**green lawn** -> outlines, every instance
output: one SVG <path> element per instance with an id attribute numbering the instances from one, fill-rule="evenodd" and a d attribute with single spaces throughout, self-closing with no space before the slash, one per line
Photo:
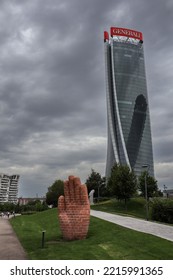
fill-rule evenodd
<path id="1" fill-rule="evenodd" d="M 141 197 L 136 197 L 138 198 L 131 198 L 127 203 L 127 209 L 126 211 L 124 201 L 119 201 L 115 199 L 108 200 L 104 202 L 99 203 L 92 206 L 91 208 L 95 210 L 98 210 L 111 213 L 115 213 L 118 214 L 131 216 L 139 218 L 146 219 L 146 203 L 145 199 Z"/>
<path id="2" fill-rule="evenodd" d="M 28 255 L 29 259 L 38 260 L 45 259 L 64 260 L 62 259 L 75 260 L 79 259 L 84 260 L 100 260 L 104 259 L 107 260 L 111 259 L 126 260 L 134 259 L 143 260 L 149 260 L 153 259 L 158 260 L 173 259 L 173 242 L 168 241 L 154 236 L 127 229 L 117 225 L 92 217 L 91 219 L 89 231 L 87 239 L 80 241 L 75 241 L 67 242 L 62 239 L 57 219 L 57 209 L 52 209 L 27 216 L 21 216 L 11 219 L 11 223 Z M 42 230 L 46 230 L 45 241 L 45 247 L 41 249 L 41 240 Z"/>

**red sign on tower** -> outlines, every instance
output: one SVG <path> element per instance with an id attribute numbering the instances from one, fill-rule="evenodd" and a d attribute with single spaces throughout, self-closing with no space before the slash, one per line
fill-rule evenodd
<path id="1" fill-rule="evenodd" d="M 134 30 L 122 28 L 115 27 L 111 27 L 110 30 L 110 34 L 112 37 L 115 36 L 123 36 L 132 38 L 137 39 L 143 41 L 143 34 L 141 32 Z"/>

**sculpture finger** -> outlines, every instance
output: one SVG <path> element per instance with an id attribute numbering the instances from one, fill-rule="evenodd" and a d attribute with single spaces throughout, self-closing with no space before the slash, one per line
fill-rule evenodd
<path id="1" fill-rule="evenodd" d="M 59 213 L 61 213 L 65 211 L 65 200 L 64 196 L 60 196 L 58 200 L 58 207 Z"/>
<path id="2" fill-rule="evenodd" d="M 88 193 L 86 185 L 81 185 L 80 188 L 80 192 L 81 204 L 84 205 L 89 205 Z"/>
<path id="3" fill-rule="evenodd" d="M 75 199 L 76 203 L 79 203 L 80 205 L 80 190 L 81 182 L 79 177 L 75 177 L 74 180 L 74 187 Z"/>
<path id="4" fill-rule="evenodd" d="M 65 203 L 68 204 L 69 204 L 70 200 L 69 184 L 69 182 L 67 179 L 64 183 L 64 189 Z"/>
<path id="5" fill-rule="evenodd" d="M 75 199 L 75 192 L 74 187 L 75 189 L 74 182 L 74 178 L 76 178 L 72 175 L 70 176 L 69 177 L 69 187 L 70 201 L 74 201 Z"/>

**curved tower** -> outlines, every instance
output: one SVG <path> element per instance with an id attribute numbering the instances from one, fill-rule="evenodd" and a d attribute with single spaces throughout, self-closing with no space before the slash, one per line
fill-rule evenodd
<path id="1" fill-rule="evenodd" d="M 142 33 L 137 31 L 123 28 L 111 27 L 110 32 L 111 37 L 109 38 L 108 32 L 104 32 L 105 55 L 106 77 L 107 99 L 108 138 L 106 174 L 106 177 L 109 177 L 112 167 L 115 163 L 119 163 L 123 165 L 128 165 L 135 173 L 138 177 L 142 171 L 142 167 L 144 164 L 150 166 L 149 172 L 151 176 L 154 176 L 153 157 L 151 134 L 149 109 L 146 78 L 143 45 L 143 37 Z"/>

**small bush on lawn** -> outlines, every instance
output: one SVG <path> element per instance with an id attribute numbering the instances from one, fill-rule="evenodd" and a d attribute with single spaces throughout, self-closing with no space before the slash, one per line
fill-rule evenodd
<path id="1" fill-rule="evenodd" d="M 166 223 L 172 223 L 173 225 L 173 200 L 165 199 L 155 199 L 151 204 L 151 214 L 152 220 L 154 220 Z"/>

